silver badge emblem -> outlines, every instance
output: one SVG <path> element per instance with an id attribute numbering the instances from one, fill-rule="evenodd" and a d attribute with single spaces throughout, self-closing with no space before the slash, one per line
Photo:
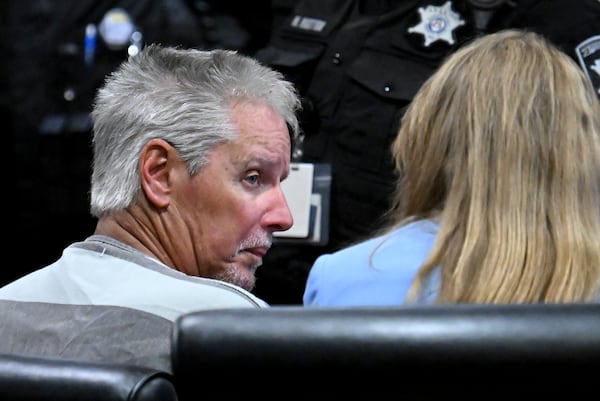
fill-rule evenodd
<path id="1" fill-rule="evenodd" d="M 579 63 L 594 87 L 599 97 L 600 97 L 600 35 L 599 35 L 588 38 L 575 47 L 575 51 L 579 60 Z"/>
<path id="2" fill-rule="evenodd" d="M 452 10 L 452 2 L 448 1 L 441 7 L 430 5 L 424 8 L 420 6 L 418 10 L 421 20 L 416 26 L 408 28 L 408 33 L 418 33 L 424 35 L 425 41 L 423 46 L 427 47 L 432 43 L 438 40 L 442 40 L 451 45 L 455 43 L 453 30 L 465 23 L 461 18 L 460 14 Z"/>

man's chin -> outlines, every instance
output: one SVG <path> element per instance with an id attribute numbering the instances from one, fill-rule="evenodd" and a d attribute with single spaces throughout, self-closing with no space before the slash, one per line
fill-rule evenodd
<path id="1" fill-rule="evenodd" d="M 256 281 L 255 273 L 257 269 L 257 266 L 250 266 L 243 264 L 234 264 L 231 268 L 224 272 L 218 279 L 235 285 L 244 289 L 248 291 L 252 291 L 255 287 Z"/>
<path id="2" fill-rule="evenodd" d="M 239 281 L 235 283 L 232 283 L 250 292 L 254 289 L 255 285 L 255 279 L 253 276 L 252 279 L 248 279 Z"/>
<path id="3" fill-rule="evenodd" d="M 252 291 L 255 288 L 256 280 L 255 274 L 256 268 L 252 268 L 250 271 L 246 271 L 247 275 L 244 275 L 244 276 L 239 284 L 236 284 L 239 286 L 243 288 L 248 291 Z"/>

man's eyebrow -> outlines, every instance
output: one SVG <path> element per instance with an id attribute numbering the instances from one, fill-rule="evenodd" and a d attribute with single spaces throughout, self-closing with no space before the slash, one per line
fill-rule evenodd
<path id="1" fill-rule="evenodd" d="M 279 164 L 279 157 L 277 156 L 270 157 L 266 156 L 254 155 L 248 155 L 248 157 L 243 158 L 239 160 L 241 165 L 245 166 L 248 168 L 258 167 L 265 168 Z M 284 180 L 288 177 L 290 173 L 290 169 L 285 169 L 280 177 L 280 181 Z"/>

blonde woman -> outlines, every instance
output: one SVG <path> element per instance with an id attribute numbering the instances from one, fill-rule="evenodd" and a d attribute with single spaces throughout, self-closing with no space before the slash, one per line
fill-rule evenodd
<path id="1" fill-rule="evenodd" d="M 595 302 L 599 300 L 600 274 L 600 103 L 589 81 L 578 65 L 568 56 L 537 34 L 518 30 L 506 30 L 476 39 L 450 56 L 420 89 L 402 119 L 400 129 L 392 147 L 399 179 L 388 226 L 369 239 L 332 254 L 319 256 L 310 272 L 304 295 L 304 304 L 309 306 L 362 305 L 393 305 L 407 302 L 440 303 L 538 303 Z"/>

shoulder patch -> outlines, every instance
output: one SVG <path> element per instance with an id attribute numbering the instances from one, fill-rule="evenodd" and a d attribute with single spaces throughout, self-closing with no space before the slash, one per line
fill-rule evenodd
<path id="1" fill-rule="evenodd" d="M 575 49 L 580 65 L 588 77 L 595 89 L 598 96 L 600 97 L 600 34 L 589 38 L 580 43 Z"/>

